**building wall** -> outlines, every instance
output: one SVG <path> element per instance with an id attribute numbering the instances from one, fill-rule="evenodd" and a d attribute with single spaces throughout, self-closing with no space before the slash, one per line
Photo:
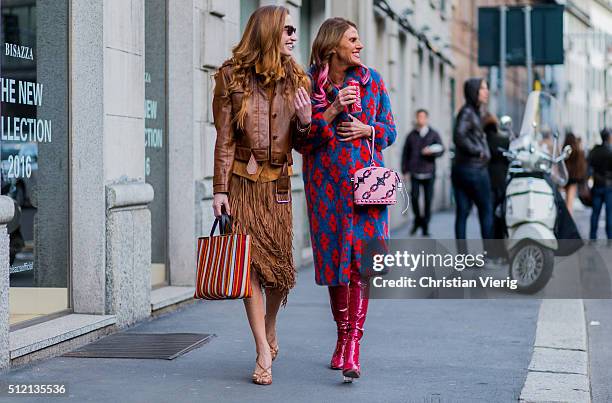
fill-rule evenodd
<path id="1" fill-rule="evenodd" d="M 463 103 L 462 82 L 472 76 L 495 78 L 496 71 L 477 67 L 477 6 L 501 4 L 502 0 L 386 0 L 395 19 L 371 1 L 355 0 L 168 0 L 168 256 L 170 286 L 194 286 L 195 237 L 209 232 L 212 224 L 212 185 L 215 132 L 211 110 L 214 71 L 230 56 L 231 49 L 239 40 L 245 20 L 255 7 L 266 4 L 286 4 L 299 30 L 297 59 L 305 65 L 309 56 L 311 42 L 324 18 L 344 15 L 357 23 L 365 47 L 363 61 L 381 72 L 390 94 L 398 132 L 396 143 L 384 152 L 387 166 L 399 170 L 402 147 L 413 124 L 415 110 L 422 108 L 429 110 L 431 126 L 440 132 L 447 150 L 452 144 L 453 115 Z M 107 0 L 103 2 L 71 1 L 70 60 L 71 204 L 71 260 L 72 308 L 75 313 L 116 315 L 118 326 L 128 326 L 150 315 L 150 216 L 146 206 L 153 196 L 151 187 L 144 184 L 144 23 L 144 0 Z M 576 45 L 562 70 L 539 71 L 551 80 L 572 77 L 564 91 L 568 118 L 575 125 L 599 120 L 610 98 L 595 79 L 588 100 L 584 91 L 587 67 L 602 71 L 610 68 L 609 52 L 589 48 L 590 65 Z M 295 173 L 292 179 L 294 224 L 294 254 L 297 266 L 308 260 L 309 236 L 299 155 L 295 154 Z M 528 89 L 524 69 L 509 68 L 505 77 L 508 111 L 518 121 Z M 450 207 L 450 152 L 439 159 L 434 208 Z M 601 16 L 601 1 L 592 1 L 590 11 L 595 28 L 609 33 L 612 21 Z M 2 322 L 0 338 L 0 367 L 6 365 L 7 327 Z M 391 228 L 405 223 L 398 206 L 391 209 Z M 585 29 L 568 14 L 566 25 L 578 31 Z M 404 16 L 415 32 L 410 32 L 398 22 L 397 16 Z M 497 86 L 493 85 L 491 109 L 496 109 Z M 7 278 L 0 281 L 1 293 L 6 296 Z M 0 237 L 0 242 L 6 250 L 6 239 Z M 591 108 L 587 119 L 586 105 Z"/>
<path id="2" fill-rule="evenodd" d="M 612 24 L 612 9 L 608 0 L 586 0 L 582 1 L 556 1 L 566 7 L 564 15 L 564 34 L 565 64 L 557 66 L 534 66 L 534 74 L 538 74 L 546 90 L 553 93 L 561 103 L 564 127 L 585 138 L 587 144 L 593 144 L 599 138 L 596 134 L 605 124 L 610 125 L 610 89 L 606 90 L 606 77 L 611 77 L 612 39 L 610 39 Z M 497 67 L 488 68 L 479 68 L 477 63 L 478 47 L 477 38 L 478 32 L 477 7 L 526 4 L 524 1 L 502 0 L 454 0 L 453 5 L 453 54 L 456 66 L 457 91 L 455 97 L 456 109 L 463 104 L 462 84 L 467 78 L 475 76 L 488 77 L 491 88 L 491 95 L 488 109 L 500 115 L 499 71 Z M 507 67 L 505 76 L 506 90 L 506 113 L 514 118 L 514 130 L 519 130 L 524 106 L 530 87 L 527 80 L 525 67 Z M 532 4 L 555 3 L 550 1 L 528 1 Z"/>
<path id="3" fill-rule="evenodd" d="M 452 8 L 452 45 L 453 55 L 456 67 L 455 71 L 456 87 L 454 100 L 455 114 L 464 103 L 463 84 L 470 77 L 483 77 L 489 81 L 490 89 L 490 100 L 487 109 L 493 113 L 498 115 L 502 114 L 501 90 L 499 86 L 501 79 L 498 67 L 487 68 L 478 66 L 478 7 L 493 7 L 503 5 L 509 6 L 520 5 L 527 3 L 537 3 L 533 1 L 507 0 L 454 0 Z M 506 67 L 506 73 L 504 78 L 505 86 L 505 113 L 513 118 L 515 131 L 519 129 L 524 106 L 529 90 L 526 72 L 524 67 Z"/>
<path id="4" fill-rule="evenodd" d="M 560 90 L 559 99 L 562 104 L 564 121 L 563 126 L 584 139 L 586 144 L 589 148 L 600 141 L 598 133 L 605 125 L 610 126 L 612 121 L 609 102 L 611 90 L 606 88 L 606 77 L 612 77 L 612 69 L 611 65 L 612 55 L 612 5 L 604 1 L 589 0 L 581 2 L 572 2 L 568 6 L 565 13 L 565 64 L 554 69 L 553 79 Z"/>
<path id="5" fill-rule="evenodd" d="M 425 48 L 423 54 L 422 73 L 418 73 L 418 41 L 400 28 L 398 24 L 385 15 L 375 15 L 373 2 L 352 0 L 330 0 L 275 1 L 237 0 L 224 3 L 224 10 L 220 12 L 214 10 L 216 1 L 201 1 L 193 3 L 197 14 L 205 16 L 194 20 L 195 37 L 203 38 L 200 43 L 195 45 L 194 57 L 201 62 L 195 66 L 194 89 L 194 119 L 196 127 L 194 134 L 196 194 L 195 219 L 196 233 L 206 233 L 212 222 L 212 186 L 214 142 L 216 135 L 210 110 L 213 85 L 211 75 L 230 54 L 232 46 L 238 42 L 245 20 L 255 7 L 267 4 L 282 4 L 288 7 L 299 30 L 297 58 L 305 66 L 310 53 L 310 47 L 318 28 L 325 18 L 333 16 L 343 16 L 357 22 L 365 47 L 363 55 L 364 62 L 380 71 L 389 89 L 399 134 L 395 145 L 389 148 L 385 154 L 386 164 L 395 169 L 400 169 L 401 150 L 406 135 L 413 126 L 413 117 L 416 109 L 424 107 L 430 110 L 432 124 L 442 135 L 447 148 L 450 141 L 450 78 L 453 70 Z M 415 8 L 412 16 L 413 24 L 429 24 L 431 37 L 435 29 L 440 45 L 450 42 L 450 3 L 441 11 L 438 1 L 423 7 L 413 0 L 410 6 Z M 308 229 L 301 173 L 301 157 L 295 153 L 294 176 L 292 180 L 293 196 L 294 228 Z M 448 159 L 446 155 L 440 162 L 435 205 L 439 208 L 447 206 L 450 200 Z M 294 246 L 296 263 L 300 265 L 303 250 L 307 256 L 309 247 L 309 235 L 307 231 L 294 231 Z M 392 210 L 392 226 L 400 225 L 406 219 L 399 214 L 400 207 Z M 392 8 L 398 13 L 403 10 L 404 1 L 391 1 Z M 215 36 L 213 43 L 207 38 L 207 33 L 225 32 L 225 38 Z M 416 96 L 416 85 L 425 97 Z"/>

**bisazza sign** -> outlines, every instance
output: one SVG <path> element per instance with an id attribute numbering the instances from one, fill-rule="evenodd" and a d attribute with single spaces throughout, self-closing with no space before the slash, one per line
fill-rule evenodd
<path id="1" fill-rule="evenodd" d="M 51 142 L 52 136 L 52 125 L 51 120 L 26 117 L 10 116 L 0 116 L 0 141 L 33 142 Z M 18 80 L 1 77 L 1 99 L 2 103 L 26 105 L 42 107 L 44 84 L 22 80 Z M 32 173 L 32 155 L 9 155 L 7 159 L 8 165 L 7 179 L 13 179 L 23 177 L 30 178 Z M 33 51 L 30 47 L 13 44 L 5 43 L 5 56 L 30 60 L 34 61 Z"/>
<path id="2" fill-rule="evenodd" d="M 5 55 L 19 58 L 33 60 L 33 53 L 32 49 L 26 46 L 16 45 L 18 44 L 5 43 Z"/>
<path id="3" fill-rule="evenodd" d="M 69 221 L 68 84 L 68 6 L 66 0 L 43 1 L 13 0 L 1 2 L 2 15 L 1 94 L 2 107 L 0 116 L 1 182 L 2 194 L 14 199 L 15 215 L 8 227 L 10 238 L 10 322 L 15 323 L 68 308 L 67 292 L 69 259 Z M 14 301 L 29 301 L 26 307 Z M 44 298 L 39 297 L 44 292 Z"/>

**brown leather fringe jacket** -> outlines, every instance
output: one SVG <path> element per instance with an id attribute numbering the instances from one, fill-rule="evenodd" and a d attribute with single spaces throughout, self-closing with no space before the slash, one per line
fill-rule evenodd
<path id="1" fill-rule="evenodd" d="M 231 78 L 231 66 L 227 62 L 221 68 L 216 80 L 213 102 L 213 113 L 217 136 L 214 153 L 213 193 L 228 193 L 234 159 L 243 162 L 256 161 L 259 165 L 267 161 L 273 166 L 282 166 L 283 170 L 277 184 L 278 193 L 287 193 L 289 189 L 289 179 L 287 167 L 293 164 L 291 151 L 293 135 L 304 134 L 310 127 L 301 128 L 295 113 L 292 94 L 284 95 L 286 88 L 284 81 L 277 82 L 271 103 L 267 91 L 253 79 L 252 92 L 247 101 L 247 112 L 244 123 L 244 129 L 240 129 L 232 122 L 239 110 L 244 96 L 244 91 L 227 92 Z"/>

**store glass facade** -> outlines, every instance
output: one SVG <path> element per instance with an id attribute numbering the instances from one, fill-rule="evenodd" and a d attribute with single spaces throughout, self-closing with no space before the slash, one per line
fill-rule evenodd
<path id="1" fill-rule="evenodd" d="M 1 92 L 1 193 L 14 199 L 15 215 L 8 227 L 10 238 L 10 323 L 14 324 L 68 309 L 69 305 L 69 193 L 68 26 L 68 2 L 64 0 L 1 0 L 2 21 Z"/>
<path id="2" fill-rule="evenodd" d="M 152 287 L 167 284 L 167 222 L 168 218 L 167 187 L 168 168 L 167 145 L 167 74 L 166 70 L 167 18 L 167 11 L 166 0 L 146 0 L 145 5 L 145 154 L 145 170 L 146 182 L 152 185 L 155 195 L 153 202 L 149 206 L 151 211 L 152 265 Z"/>

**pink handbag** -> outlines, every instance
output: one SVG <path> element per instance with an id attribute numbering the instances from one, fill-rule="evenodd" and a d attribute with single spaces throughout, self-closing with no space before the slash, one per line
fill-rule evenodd
<path id="1" fill-rule="evenodd" d="M 369 141 L 367 144 L 371 155 L 370 166 L 357 170 L 351 179 L 353 183 L 354 201 L 355 205 L 393 205 L 397 203 L 397 193 L 401 191 L 407 205 L 401 214 L 405 214 L 408 208 L 408 199 L 400 175 L 396 172 L 388 168 L 376 166 L 374 159 L 374 131 L 373 131 L 371 147 Z"/>

